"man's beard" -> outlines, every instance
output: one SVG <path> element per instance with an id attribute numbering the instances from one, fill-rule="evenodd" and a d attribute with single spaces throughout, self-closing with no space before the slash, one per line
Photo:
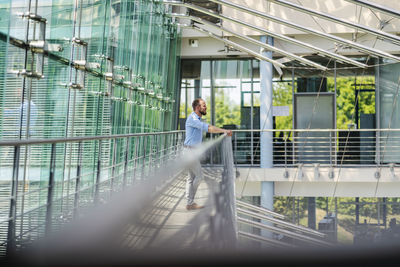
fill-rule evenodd
<path id="1" fill-rule="evenodd" d="M 200 115 L 201 114 L 205 116 L 207 113 L 206 111 L 200 111 Z"/>

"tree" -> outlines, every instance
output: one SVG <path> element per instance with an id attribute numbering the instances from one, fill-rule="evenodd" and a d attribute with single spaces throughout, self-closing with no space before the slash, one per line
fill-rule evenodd
<path id="1" fill-rule="evenodd" d="M 276 129 L 292 129 L 293 106 L 292 101 L 292 85 L 291 83 L 281 82 L 276 82 L 272 85 L 274 85 L 273 90 L 274 88 L 273 95 L 273 106 L 289 106 L 289 116 L 279 116 L 275 117 Z"/>
<path id="2" fill-rule="evenodd" d="M 222 127 L 229 124 L 240 125 L 241 121 L 240 112 L 240 105 L 231 102 L 229 96 L 225 94 L 225 91 L 221 88 L 215 88 L 215 125 L 218 127 Z M 205 117 L 206 121 L 210 121 L 210 110 Z M 207 97 L 206 100 L 207 103 L 211 103 L 210 97 Z"/>
<path id="3" fill-rule="evenodd" d="M 348 124 L 355 123 L 355 88 L 354 83 L 361 84 L 374 84 L 375 82 L 374 77 L 368 76 L 366 77 L 357 77 L 356 80 L 352 77 L 339 77 L 336 79 L 337 83 L 337 96 L 336 100 L 337 102 L 337 129 L 347 129 Z M 375 114 L 375 94 L 369 92 L 367 93 L 362 91 L 359 95 L 358 103 L 359 101 L 359 112 L 366 114 Z M 328 82 L 328 87 L 331 87 L 331 91 L 334 84 L 333 82 Z"/>

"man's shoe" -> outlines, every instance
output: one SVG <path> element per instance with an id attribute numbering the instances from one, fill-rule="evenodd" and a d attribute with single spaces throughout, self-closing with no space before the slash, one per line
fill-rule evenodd
<path id="1" fill-rule="evenodd" d="M 188 210 L 193 210 L 200 209 L 204 208 L 204 206 L 200 206 L 195 203 L 194 203 L 190 205 L 189 205 L 186 206 L 187 211 Z"/>

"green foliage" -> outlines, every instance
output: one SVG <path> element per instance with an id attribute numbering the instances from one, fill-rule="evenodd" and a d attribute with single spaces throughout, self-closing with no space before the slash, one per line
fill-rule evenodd
<path id="1" fill-rule="evenodd" d="M 231 124 L 240 125 L 241 118 L 240 113 L 240 106 L 229 103 L 229 96 L 226 95 L 224 90 L 222 89 L 217 88 L 215 94 L 215 100 L 216 112 L 215 117 L 216 121 L 215 122 L 216 126 L 221 127 L 225 125 Z"/>
<path id="2" fill-rule="evenodd" d="M 305 216 L 307 208 L 307 203 L 306 198 L 302 198 L 286 197 L 281 197 L 278 196 L 274 197 L 274 211 L 283 215 L 287 218 L 292 218 L 293 214 L 293 203 L 294 201 L 295 211 L 295 217 L 299 216 L 300 218 Z M 297 214 L 297 210 L 299 210 L 300 215 Z"/>
<path id="3" fill-rule="evenodd" d="M 240 125 L 241 120 L 240 111 L 240 106 L 233 104 L 229 101 L 229 97 L 226 93 L 222 88 L 215 88 L 215 126 L 219 127 L 223 127 L 225 125 L 231 124 Z M 203 117 L 206 121 L 210 122 L 210 116 L 211 112 L 208 108 L 207 115 Z M 211 101 L 210 97 L 206 97 L 206 102 L 209 108 Z"/>
<path id="4" fill-rule="evenodd" d="M 365 77 L 357 77 L 356 80 L 352 77 L 338 77 L 336 81 L 337 85 L 337 129 L 348 129 L 347 125 L 350 123 L 355 123 L 355 88 L 353 84 L 356 82 L 358 84 L 375 84 L 375 78 L 370 76 Z M 363 92 L 359 94 L 359 109 L 360 113 L 369 114 L 375 114 L 375 94 L 368 92 Z M 328 83 L 328 87 L 332 89 L 333 84 L 332 81 Z"/>
<path id="5" fill-rule="evenodd" d="M 273 101 L 273 105 L 276 106 L 289 106 L 289 116 L 279 116 L 275 117 L 276 129 L 291 129 L 292 127 L 293 108 L 292 99 L 292 85 L 291 83 L 281 82 L 275 82 L 274 84 Z"/>

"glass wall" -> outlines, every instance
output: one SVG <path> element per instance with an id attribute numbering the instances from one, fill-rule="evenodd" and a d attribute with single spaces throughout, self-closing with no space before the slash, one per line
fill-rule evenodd
<path id="1" fill-rule="evenodd" d="M 168 131 L 176 128 L 177 76 L 179 71 L 180 38 L 177 26 L 166 13 L 170 13 L 161 1 L 141 0 L 46 0 L 42 1 L 22 0 L 0 1 L 0 140 L 63 138 L 117 134 Z M 46 200 L 51 146 L 32 146 L 29 149 L 21 146 L 18 182 L 18 192 L 36 192 L 28 208 L 33 208 Z M 128 143 L 109 140 L 104 142 L 90 142 L 82 144 L 82 187 L 91 187 L 95 182 L 98 154 L 101 153 L 101 167 L 118 165 L 108 170 L 118 173 L 119 163 L 123 160 Z M 57 146 L 55 169 L 55 199 L 70 194 L 75 186 L 74 178 L 77 171 L 78 144 L 62 144 Z M 13 147 L 0 147 L 0 198 L 9 198 L 14 152 Z M 146 142 L 129 142 L 131 154 L 138 150 L 138 156 L 151 146 L 147 137 Z M 61 215 L 64 204 L 61 200 L 54 213 L 55 217 Z M 0 211 L 2 218 L 9 215 Z M 113 150 L 116 156 L 112 159 Z M 115 186 L 121 183 L 117 180 Z M 10 207 L 0 207 L 6 210 Z"/>
<path id="2" fill-rule="evenodd" d="M 68 137 L 90 135 L 158 131 L 174 129 L 174 125 L 170 115 L 173 111 L 176 88 L 176 83 L 170 82 L 168 78 L 176 76 L 179 51 L 179 39 L 176 26 L 165 14 L 164 5 L 160 2 L 141 0 L 96 1 L 90 0 L 79 0 L 27 1 L 3 1 L 0 7 L 1 16 L 0 31 L 1 37 L 0 46 L 1 66 L 0 109 L 2 119 L 0 125 L 0 139 Z"/>
<path id="3" fill-rule="evenodd" d="M 182 71 L 180 109 L 179 115 L 180 129 L 184 129 L 184 125 L 186 118 L 192 111 L 191 104 L 194 98 L 201 97 L 207 102 L 207 115 L 202 118 L 204 121 L 223 128 L 247 130 L 254 129 L 260 129 L 260 64 L 258 60 L 251 59 L 219 60 L 204 60 L 194 59 L 192 60 L 182 60 Z M 259 132 L 253 132 L 252 131 L 236 133 L 234 137 L 235 159 L 237 163 L 255 165 L 259 164 L 260 151 L 259 150 Z M 292 90 L 293 84 L 292 80 L 286 80 L 276 79 L 273 83 L 274 93 L 273 106 L 286 106 L 289 111 L 288 115 L 292 114 Z M 292 116 L 274 116 L 275 129 L 288 129 L 292 128 Z"/>
<path id="4" fill-rule="evenodd" d="M 359 57 L 351 59 L 370 65 L 363 69 L 332 61 L 321 60 L 321 64 L 331 69 L 325 72 L 317 71 L 294 64 L 286 69 L 283 75 L 274 70 L 273 91 L 273 106 L 288 106 L 285 116 L 274 116 L 274 127 L 276 131 L 273 146 L 274 152 L 274 167 L 284 167 L 282 161 L 276 161 L 276 156 L 283 147 L 280 137 L 286 137 L 285 150 L 288 154 L 289 164 L 292 159 L 289 154 L 296 155 L 297 162 L 311 165 L 318 161 L 336 167 L 339 176 L 343 175 L 345 164 L 377 166 L 377 164 L 398 163 L 399 156 L 396 148 L 400 144 L 398 132 L 390 131 L 375 132 L 375 128 L 399 130 L 399 85 L 400 65 L 386 60 L 374 60 L 369 57 Z M 195 96 L 206 99 L 209 114 L 203 119 L 220 127 L 239 129 L 233 136 L 235 163 L 240 166 L 259 166 L 259 136 L 256 131 L 252 132 L 245 130 L 260 129 L 260 86 L 259 61 L 252 59 L 221 59 L 209 60 L 192 59 L 183 61 L 181 65 L 186 65 L 186 70 L 182 70 L 182 90 L 180 118 L 182 122 L 191 111 L 191 102 Z M 314 213 L 316 227 L 329 235 L 332 240 L 348 244 L 352 243 L 373 242 L 384 240 L 396 227 L 398 199 L 373 197 L 365 198 L 358 197 L 348 198 L 336 196 L 336 191 L 329 197 L 301 197 L 293 195 L 274 197 L 274 210 L 286 216 L 293 223 L 310 226 L 312 216 L 310 212 Z M 341 130 L 332 132 L 330 137 L 321 135 L 317 138 L 308 132 L 303 135 L 292 136 L 290 131 L 278 131 L 293 128 L 303 129 L 322 128 Z M 301 151 L 298 147 L 311 151 L 318 149 L 319 159 L 314 154 L 307 161 L 299 157 Z M 296 112 L 292 104 L 302 97 L 307 97 L 302 111 Z M 241 199 L 260 206 L 260 196 L 248 196 Z M 324 137 L 328 141 L 324 144 L 332 144 L 333 153 L 321 144 Z M 313 201 L 317 209 L 308 207 Z M 302 124 L 295 124 L 297 116 Z M 197 94 L 196 79 L 199 79 Z M 333 142 L 328 138 L 336 138 Z M 296 164 L 289 166 L 297 168 Z M 247 180 L 247 176 L 240 179 Z"/>
<path id="5" fill-rule="evenodd" d="M 380 110 L 379 125 L 381 129 L 396 129 L 400 128 L 400 118 L 398 114 L 400 113 L 399 97 L 400 83 L 400 64 L 384 60 L 379 67 L 379 90 L 380 88 L 379 103 Z M 399 147 L 400 143 L 400 134 L 397 132 L 384 131 L 380 133 L 382 141 L 380 145 L 381 159 L 382 163 L 399 163 L 400 152 L 394 153 L 389 149 L 385 149 L 388 147 Z"/>

